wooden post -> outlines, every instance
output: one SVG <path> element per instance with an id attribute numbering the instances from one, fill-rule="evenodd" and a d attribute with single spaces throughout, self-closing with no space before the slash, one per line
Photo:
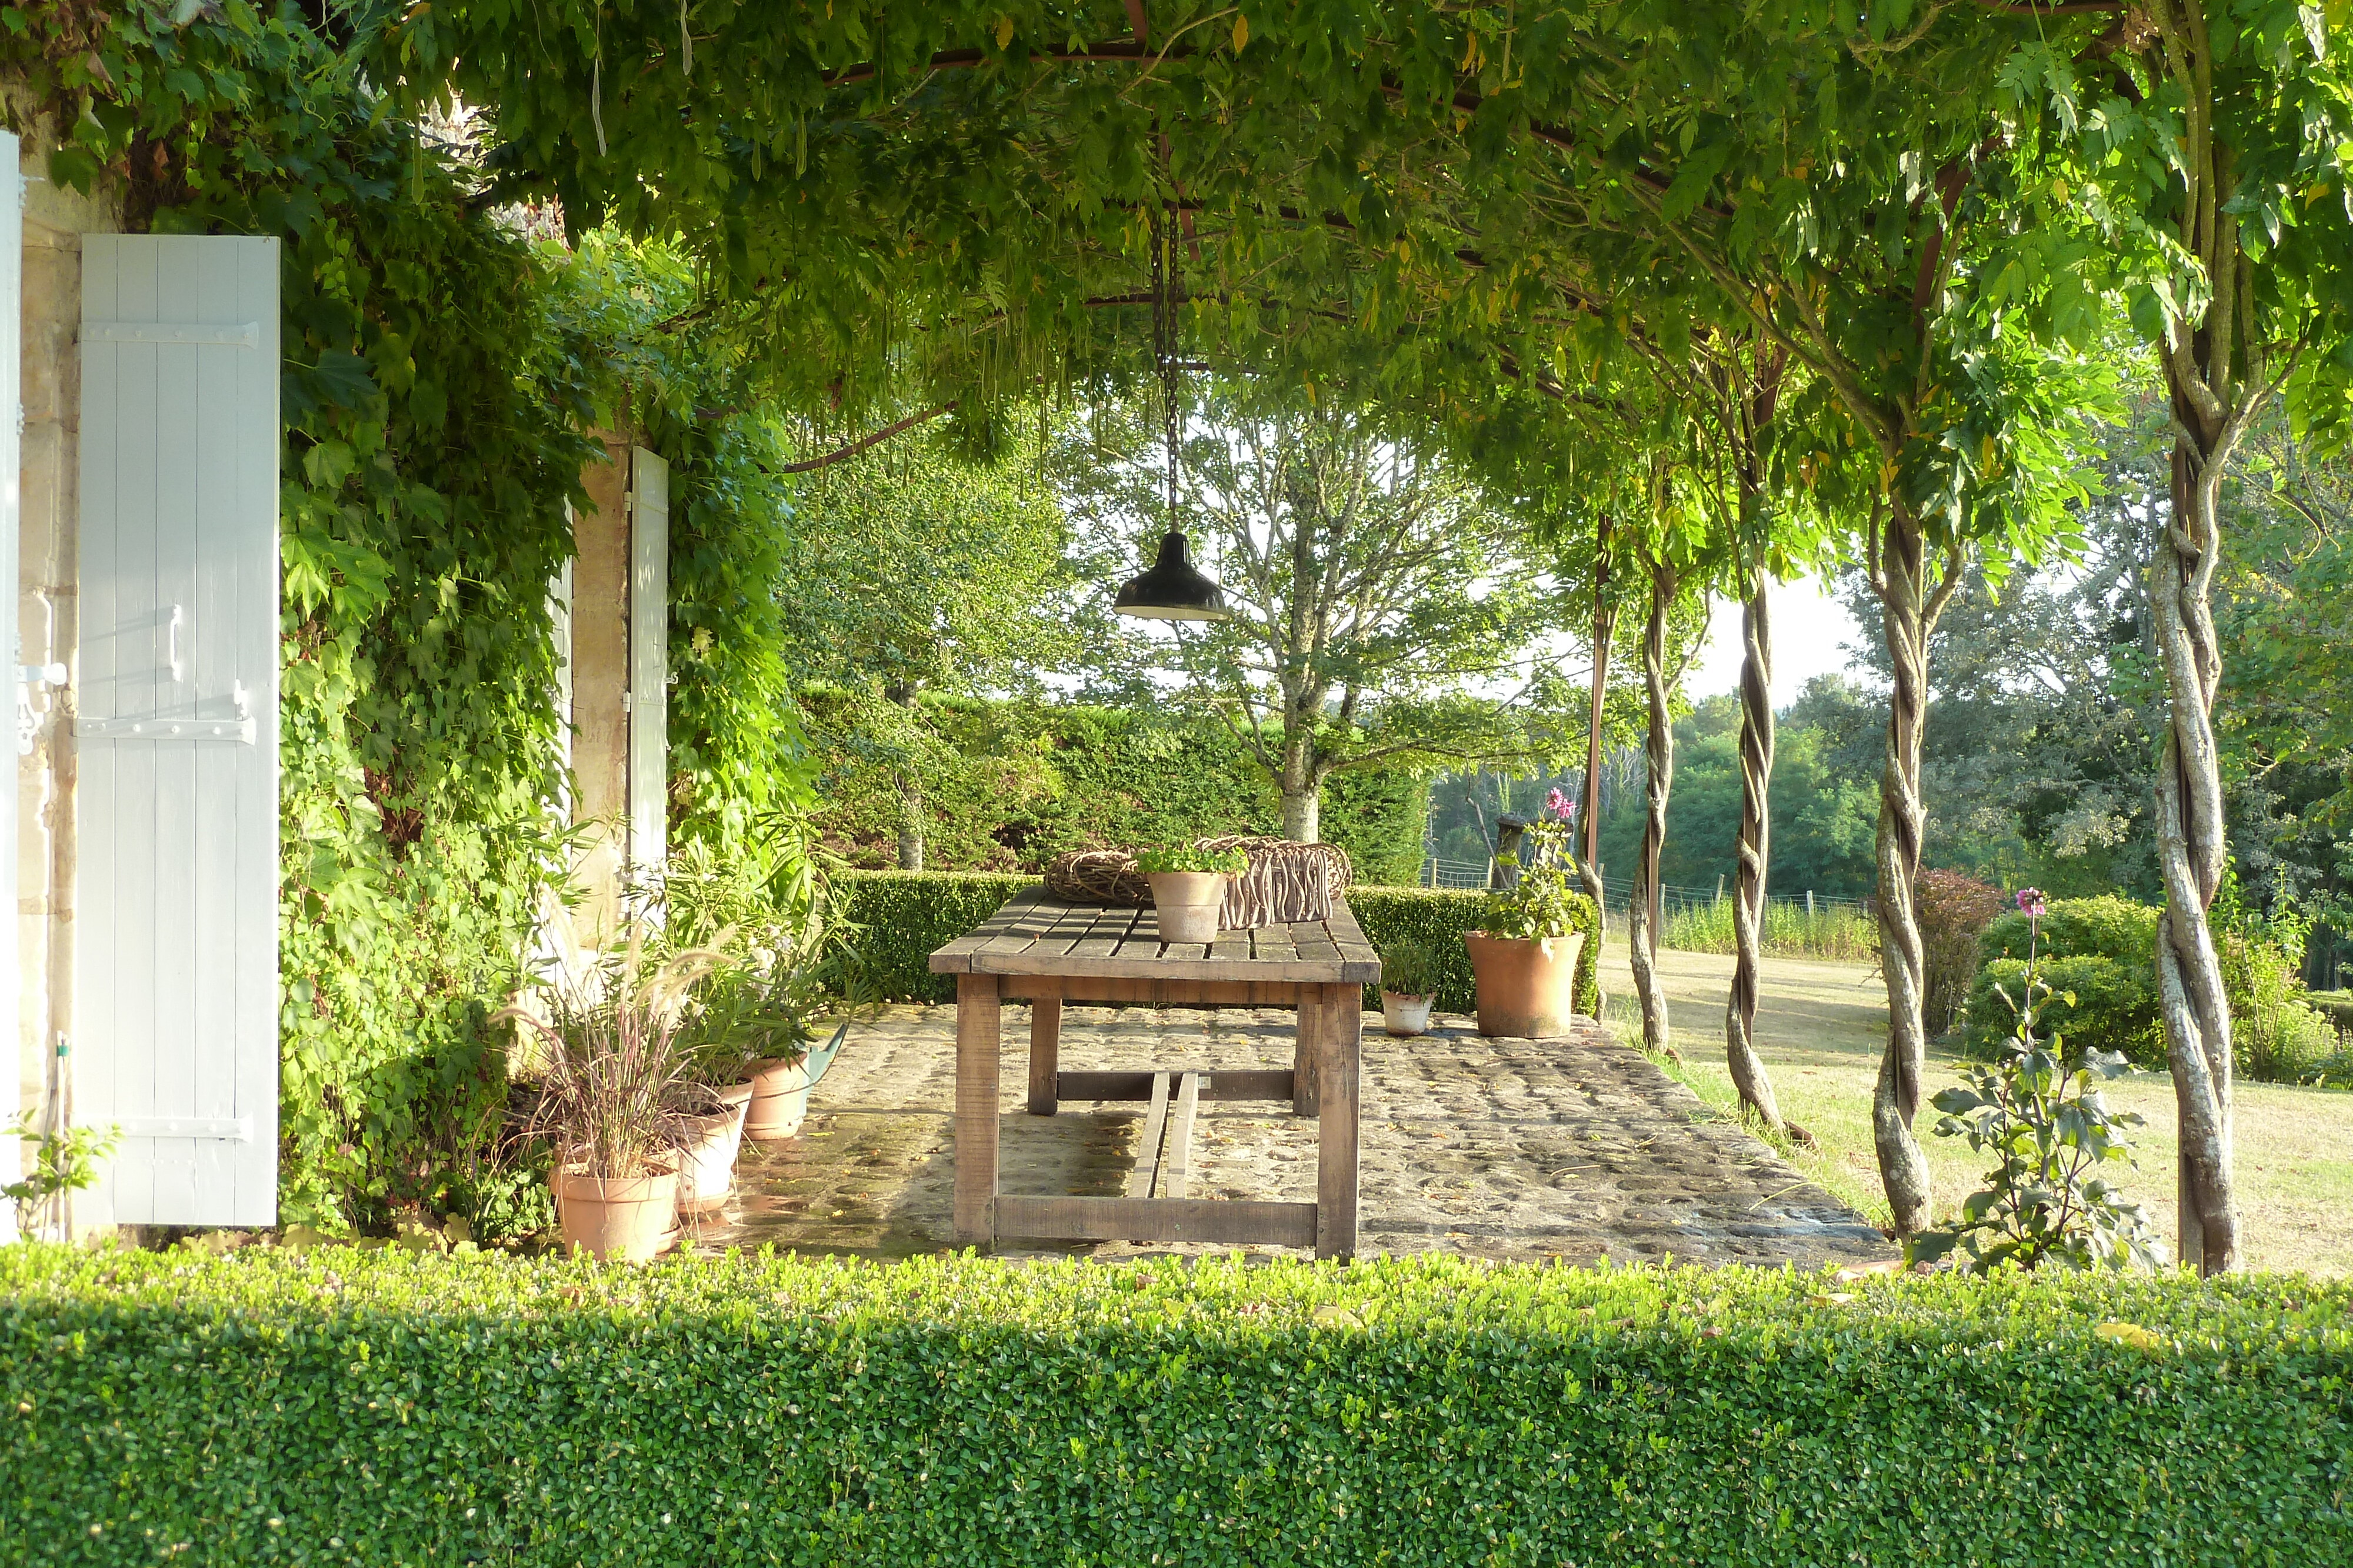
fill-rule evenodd
<path id="1" fill-rule="evenodd" d="M 1293 1068 L 1293 1113 L 1303 1118 L 1318 1115 L 1317 1073 L 1322 1053 L 1321 1042 L 1324 1031 L 1321 1012 L 1320 986 L 1302 984 L 1296 986 L 1298 1021 Z"/>
<path id="2" fill-rule="evenodd" d="M 1314 1010 L 1324 1015 L 1317 1032 L 1321 1064 L 1316 1254 L 1319 1258 L 1355 1257 L 1358 1242 L 1359 1114 L 1359 1076 L 1362 1011 L 1361 987 L 1350 985 L 1319 986 L 1324 994 Z"/>
<path id="3" fill-rule="evenodd" d="M 995 1240 L 995 1200 L 998 1188 L 999 1148 L 998 1099 L 1001 1005 L 998 977 L 989 974 L 965 974 L 958 977 L 956 1092 L 955 1124 L 954 1237 L 959 1246 L 987 1245 Z"/>
<path id="4" fill-rule="evenodd" d="M 1028 1112 L 1035 1116 L 1054 1116 L 1058 1108 L 1059 1034 L 1062 1006 L 1061 997 L 1035 997 L 1031 1001 Z"/>

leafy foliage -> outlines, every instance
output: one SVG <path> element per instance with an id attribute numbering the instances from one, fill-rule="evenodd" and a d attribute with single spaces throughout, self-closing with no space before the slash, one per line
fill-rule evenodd
<path id="1" fill-rule="evenodd" d="M 1136 857 L 1137 868 L 1146 874 L 1193 872 L 1218 872 L 1239 875 L 1248 869 L 1247 857 L 1239 849 L 1211 851 L 1188 844 L 1181 843 L 1142 850 Z"/>
<path id="2" fill-rule="evenodd" d="M 790 709 L 776 703 L 775 607 L 762 562 L 736 428 L 693 419 L 694 386 L 667 385 L 619 342 L 678 299 L 684 277 L 589 244 L 577 260 L 533 248 L 485 211 L 479 175 L 386 107 L 362 59 L 371 18 L 353 13 L 351 34 L 315 31 L 296 10 L 227 6 L 16 7 L 0 16 L 0 56 L 58 135 L 49 174 L 62 184 L 120 191 L 131 222 L 169 230 L 277 235 L 284 240 L 285 437 L 280 504 L 283 568 L 280 1215 L 290 1223 L 380 1229 L 411 1205 L 466 1215 L 484 1237 L 532 1223 L 536 1179 L 491 1157 L 505 1109 L 504 1033 L 490 1017 L 515 992 L 541 888 L 564 854 L 548 584 L 572 548 L 565 507 L 595 447 L 584 432 L 614 416 L 624 369 L 659 444 L 685 463 L 674 505 L 674 732 L 681 833 L 743 842 L 758 813 L 786 805 Z"/>
<path id="3" fill-rule="evenodd" d="M 920 761 L 929 866 L 941 869 L 1035 870 L 1066 849 L 1136 846 L 1280 828 L 1279 808 L 1271 786 L 1221 722 L 1203 715 L 1158 711 L 1148 702 L 1129 710 L 1019 700 L 987 702 L 924 694 L 923 722 L 939 748 Z M 814 818 L 826 849 L 856 866 L 894 865 L 902 801 L 894 764 L 864 729 L 871 708 L 862 700 L 831 687 L 801 693 L 825 768 L 827 799 Z M 1329 783 L 1324 837 L 1347 852 L 1360 879 L 1409 885 L 1420 873 L 1426 787 L 1411 771 L 1368 768 L 1337 774 Z"/>
<path id="4" fill-rule="evenodd" d="M 848 932 L 824 972 L 836 989 L 847 994 L 884 1001 L 954 1001 L 955 976 L 931 973 L 927 960 L 933 952 L 986 921 L 1016 893 L 1037 883 L 1033 876 L 984 872 L 914 872 L 848 870 L 838 875 L 833 884 L 835 920 Z"/>
<path id="5" fill-rule="evenodd" d="M 204 1258 L 33 1247 L 0 1255 L 0 1359 L 16 1410 L 0 1432 L 10 1529 L 62 1564 L 142 1564 L 182 1540 L 193 1563 L 316 1559 L 581 1565 L 944 1561 L 1372 1564 L 1568 1562 L 1619 1568 L 1671 1558 L 1784 1567 L 1847 1560 L 2054 1568 L 2158 1561 L 2195 1568 L 2347 1560 L 2352 1297 L 2341 1283 L 2248 1274 L 2209 1282 L 2120 1275 L 1911 1279 L 1849 1285 L 1775 1269 L 1535 1268 L 1433 1256 L 1333 1267 L 1214 1260 L 1113 1265 L 921 1258 L 881 1268 L 825 1258 L 733 1256 L 638 1267 L 334 1248 Z M 2066 1462 L 2020 1464 L 2021 1441 Z"/>
<path id="6" fill-rule="evenodd" d="M 1938 1135 L 1965 1137 L 1973 1152 L 1996 1153 L 2000 1161 L 1982 1189 L 1965 1199 L 1957 1220 L 1906 1238 L 1907 1261 L 1932 1261 L 1958 1255 L 1969 1268 L 1984 1272 L 2010 1263 L 2030 1269 L 2052 1263 L 2072 1268 L 2156 1267 L 2161 1262 L 2156 1235 L 2137 1204 L 2108 1184 L 2097 1172 L 2106 1162 L 2129 1158 L 2128 1130 L 2144 1124 L 2137 1112 L 2110 1111 L 2095 1085 L 2130 1071 L 2122 1053 L 2067 1049 L 2063 1035 L 2042 1036 L 2041 1010 L 2057 993 L 2042 973 L 2037 932 L 2031 930 L 2023 973 L 2015 995 L 2005 986 L 2000 994 L 2014 1009 L 2014 1030 L 1993 1067 L 1965 1066 L 1962 1085 L 1935 1094 Z M 2018 896 L 2029 920 L 2040 923 L 2043 896 L 2031 888 Z"/>
<path id="7" fill-rule="evenodd" d="M 2004 913 L 2010 902 L 1998 889 L 1957 872 L 1931 869 L 1924 874 L 1915 889 L 1926 964 L 1927 994 L 1923 1000 L 1924 1019 L 1931 1034 L 1942 1035 L 1963 1013 L 1977 964 L 1980 934 L 1988 924 Z"/>

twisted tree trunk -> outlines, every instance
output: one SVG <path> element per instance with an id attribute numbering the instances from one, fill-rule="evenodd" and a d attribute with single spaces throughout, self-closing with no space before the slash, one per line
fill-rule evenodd
<path id="1" fill-rule="evenodd" d="M 1735 900 L 1736 965 L 1725 1018 L 1728 1067 L 1744 1110 L 1777 1132 L 1785 1129 L 1766 1067 L 1754 1047 L 1754 1033 L 1769 850 L 1769 784 L 1773 761 L 1775 721 L 1770 699 L 1770 636 L 1767 574 L 1759 568 L 1743 611 L 1744 658 L 1740 679 L 1741 717 L 1739 755 L 1742 778 L 1742 807 L 1737 837 Z"/>
<path id="2" fill-rule="evenodd" d="M 2259 317 L 2254 260 L 2240 244 L 2235 155 L 2217 121 L 2216 55 L 2204 6 L 2166 0 L 2150 7 L 2147 55 L 2182 96 L 2181 199 L 2176 208 L 2179 242 L 2203 268 L 2211 292 L 2202 317 L 2170 329 L 2158 350 L 2167 380 L 2176 439 L 2170 464 L 2170 517 L 2156 543 L 2147 580 L 2157 654 L 2166 678 L 2168 708 L 2156 777 L 2158 852 L 2167 899 L 2156 942 L 2160 1005 L 2178 1107 L 2179 1256 L 2209 1276 L 2235 1268 L 2242 1262 L 2232 1165 L 2232 1023 L 2208 916 L 2227 861 L 2226 823 L 2212 712 L 2222 664 L 2211 610 L 2211 584 L 2221 554 L 2218 494 L 2233 450 L 2255 412 L 2279 385 L 2264 383 L 2273 345 Z"/>
<path id="3" fill-rule="evenodd" d="M 2227 862 L 2226 822 L 2212 711 L 2222 663 L 2211 609 L 2211 582 L 2220 556 L 2219 491 L 2230 452 L 2244 427 L 2242 416 L 2204 417 L 2176 391 L 2177 440 L 2171 461 L 2172 517 L 2157 542 L 2147 580 L 2157 651 L 2167 679 L 2168 710 L 2156 775 L 2158 850 L 2167 897 L 2156 943 L 2160 1003 L 2179 1117 L 2179 1213 L 2180 1258 L 2211 1275 L 2236 1268 L 2242 1261 L 2233 1187 L 2232 1123 L 2233 1047 L 2227 994 L 2207 916 Z"/>
<path id="4" fill-rule="evenodd" d="M 1593 902 L 1597 919 L 1590 937 L 1595 948 L 1597 987 L 1593 1016 L 1598 1018 L 1604 1015 L 1607 994 L 1599 989 L 1599 958 L 1607 927 L 1607 906 L 1599 862 L 1602 740 L 1608 665 L 1617 611 L 1608 594 L 1610 518 L 1605 512 L 1599 520 L 1597 549 L 1592 671 L 1588 758 L 1582 795 L 1584 845 L 1578 862 L 1581 886 Z"/>
<path id="5" fill-rule="evenodd" d="M 900 816 L 898 834 L 898 863 L 901 870 L 919 871 L 923 869 L 925 850 L 925 798 L 922 779 L 912 759 L 897 774 Z M 885 691 L 889 700 L 908 710 L 910 727 L 918 722 L 920 688 L 913 682 L 894 684 Z"/>
<path id="6" fill-rule="evenodd" d="M 1889 1013 L 1887 1042 L 1873 1100 L 1873 1139 L 1896 1232 L 1908 1237 L 1931 1225 L 1931 1185 L 1926 1160 L 1913 1131 L 1926 1072 L 1926 952 L 1915 912 L 1925 822 L 1920 779 L 1927 689 L 1928 636 L 1960 573 L 1952 563 L 1944 584 L 1932 591 L 1926 584 L 1926 541 L 1915 516 L 1901 506 L 1893 509 L 1872 563 L 1873 584 L 1883 605 L 1883 629 L 1893 674 L 1876 845 L 1878 923 Z"/>
<path id="7" fill-rule="evenodd" d="M 1653 563 L 1644 647 L 1644 671 L 1648 709 L 1646 742 L 1646 816 L 1643 838 L 1629 908 L 1630 959 L 1637 1001 L 1641 1014 L 1645 1049 L 1673 1058 L 1667 998 L 1655 964 L 1662 908 L 1660 872 L 1673 769 L 1673 739 L 1665 656 L 1668 612 L 1680 585 L 1672 566 Z"/>

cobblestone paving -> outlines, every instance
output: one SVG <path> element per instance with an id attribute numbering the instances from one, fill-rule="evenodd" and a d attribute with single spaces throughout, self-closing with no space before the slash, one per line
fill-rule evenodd
<path id="1" fill-rule="evenodd" d="M 1362 1247 L 1365 1252 L 1445 1251 L 1496 1258 L 1816 1264 L 1893 1256 L 1876 1229 L 1642 1058 L 1588 1022 L 1569 1039 L 1482 1039 L 1468 1019 L 1443 1017 L 1419 1039 L 1393 1039 L 1368 1014 L 1363 1044 Z M 740 1245 L 892 1258 L 951 1246 L 954 1008 L 900 1006 L 854 1031 L 831 1073 L 816 1088 L 803 1136 L 783 1145 L 744 1145 L 733 1202 L 699 1237 L 704 1248 Z M 1010 1193 L 1118 1195 L 1134 1162 L 1144 1107 L 1066 1101 L 1051 1120 L 1025 1114 L 1028 1009 L 1008 1004 L 1004 1012 L 1002 1190 Z M 1069 1007 L 1064 1015 L 1061 1068 L 1287 1068 L 1292 1058 L 1294 1016 L 1282 1009 L 1166 1010 Z M 1192 1191 L 1196 1196 L 1314 1200 L 1316 1150 L 1314 1123 L 1269 1102 L 1203 1101 L 1197 1126 Z M 1113 1257 L 1233 1249 L 1110 1243 L 1053 1247 L 1052 1251 Z M 1004 1253 L 1035 1256 L 1037 1245 L 1014 1242 Z"/>

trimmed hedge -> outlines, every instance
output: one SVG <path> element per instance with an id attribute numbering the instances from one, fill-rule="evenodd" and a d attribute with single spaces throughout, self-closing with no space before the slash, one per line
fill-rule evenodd
<path id="1" fill-rule="evenodd" d="M 1022 888 L 1037 884 L 1033 875 L 997 873 L 850 871 L 839 874 L 832 884 L 836 918 L 862 928 L 837 980 L 838 989 L 885 1000 L 950 1001 L 955 997 L 954 978 L 929 972 L 928 954 L 985 921 Z M 1359 886 L 1349 892 L 1349 904 L 1376 950 L 1410 935 L 1438 952 L 1446 972 L 1436 1006 L 1441 1012 L 1470 1013 L 1475 1005 L 1472 970 L 1461 933 L 1478 929 L 1483 895 L 1469 891 Z M 1590 937 L 1598 921 L 1589 899 L 1576 901 L 1577 928 L 1589 936 L 1578 963 L 1576 993 L 1579 1012 L 1598 1013 L 1599 946 Z M 1367 1008 L 1379 1007 L 1378 987 L 1366 987 Z"/>
<path id="2" fill-rule="evenodd" d="M 896 1266 L 740 1257 L 638 1266 L 351 1251 L 133 1254 L 15 1247 L 0 1254 L 0 1550 L 7 1561 L 66 1564 L 467 1563 L 632 1568 L 666 1564 L 1585 1564 L 2294 1565 L 2353 1562 L 2353 1291 L 2294 1277 L 1943 1277 L 1838 1284 L 1786 1271 L 1538 1268 L 1433 1257 L 1349 1266 L 914 1260 Z"/>

